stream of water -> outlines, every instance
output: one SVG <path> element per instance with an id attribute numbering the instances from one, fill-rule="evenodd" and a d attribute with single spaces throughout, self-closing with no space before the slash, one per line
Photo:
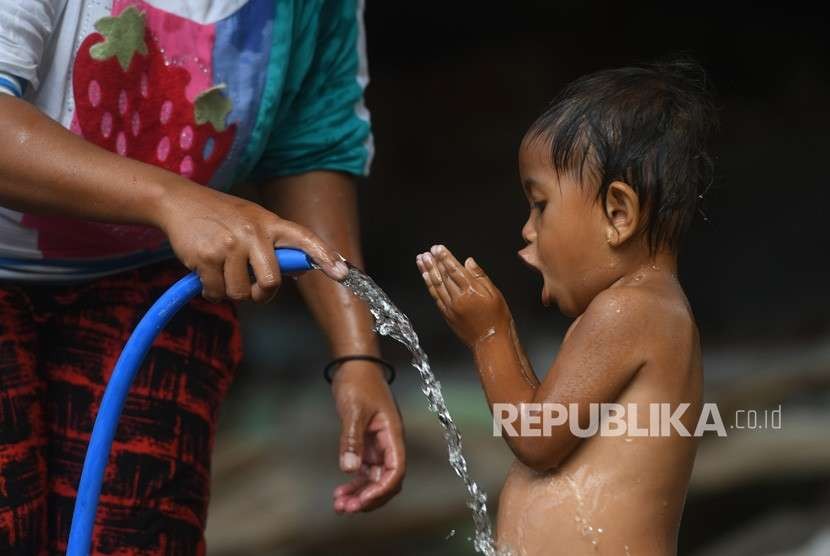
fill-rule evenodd
<path id="1" fill-rule="evenodd" d="M 441 425 L 448 445 L 449 461 L 451 468 L 463 482 L 466 489 L 468 507 L 472 510 L 475 532 L 472 542 L 476 551 L 487 556 L 502 556 L 501 552 L 497 553 L 492 534 L 492 527 L 486 504 L 486 495 L 472 478 L 469 473 L 466 460 L 462 452 L 462 437 L 446 406 L 440 384 L 431 370 L 427 355 L 421 347 L 417 336 L 407 316 L 394 305 L 384 291 L 368 276 L 350 264 L 349 274 L 341 283 L 367 303 L 370 311 L 374 318 L 376 333 L 393 338 L 405 346 L 411 353 L 413 357 L 411 364 L 419 371 L 421 379 L 421 389 L 427 398 L 430 411 L 436 414 Z"/>

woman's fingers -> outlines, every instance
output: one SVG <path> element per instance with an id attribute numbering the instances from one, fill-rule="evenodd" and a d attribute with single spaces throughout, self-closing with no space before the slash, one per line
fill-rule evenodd
<path id="1" fill-rule="evenodd" d="M 404 454 L 402 444 L 389 430 L 383 429 L 376 433 L 375 440 L 375 446 L 380 453 L 378 461 L 379 465 L 372 465 L 370 476 L 372 482 L 363 489 L 359 494 L 360 501 L 364 504 L 363 510 L 368 511 L 383 505 L 400 491 L 403 478 L 405 471 L 403 458 L 399 458 L 398 454 Z M 399 448 L 395 443 L 400 443 Z"/>
<path id="2" fill-rule="evenodd" d="M 262 236 L 256 243 L 250 252 L 249 261 L 255 277 L 255 282 L 251 288 L 251 298 L 257 302 L 266 302 L 273 298 L 281 285 L 281 276 L 279 264 L 274 252 L 273 241 L 266 236 Z"/>
<path id="3" fill-rule="evenodd" d="M 333 501 L 334 508 L 337 513 L 350 512 L 354 512 L 360 509 L 361 505 L 359 494 L 372 480 L 364 474 L 361 475 L 348 483 L 337 487 L 334 494 Z"/>
<path id="4" fill-rule="evenodd" d="M 237 249 L 230 252 L 225 261 L 223 271 L 226 293 L 227 297 L 235 301 L 240 301 L 250 299 L 251 295 L 251 284 L 248 272 L 248 260 L 246 253 Z"/>
<path id="5" fill-rule="evenodd" d="M 320 267 L 323 272 L 333 279 L 341 282 L 348 274 L 348 268 L 341 258 L 313 233 L 304 227 L 289 221 L 279 220 L 273 229 L 274 245 L 299 248 L 306 252 Z"/>
<path id="6" fill-rule="evenodd" d="M 205 264 L 197 268 L 197 273 L 202 285 L 202 296 L 209 301 L 214 302 L 218 302 L 224 298 L 226 290 L 223 272 L 223 265 L 211 264 Z"/>

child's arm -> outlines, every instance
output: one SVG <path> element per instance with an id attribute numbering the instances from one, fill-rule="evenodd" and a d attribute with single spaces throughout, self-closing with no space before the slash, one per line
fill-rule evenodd
<path id="1" fill-rule="evenodd" d="M 462 266 L 445 247 L 437 247 L 432 253 L 421 256 L 418 263 L 428 287 L 444 317 L 459 337 L 473 352 L 485 394 L 491 407 L 496 403 L 511 404 L 520 408 L 519 417 L 513 424 L 518 436 L 504 435 L 508 445 L 522 462 L 538 471 L 546 471 L 559 465 L 577 446 L 580 438 L 572 433 L 567 421 L 551 426 L 548 433 L 536 420 L 528 429 L 542 431 L 540 436 L 521 436 L 524 416 L 520 405 L 530 403 L 554 403 L 566 408 L 577 403 L 580 426 L 588 426 L 590 403 L 613 402 L 643 364 L 636 340 L 648 325 L 647 314 L 632 288 L 617 288 L 601 293 L 573 326 L 544 381 L 539 383 L 517 339 L 512 317 L 501 294 L 471 258 Z"/>
<path id="2" fill-rule="evenodd" d="M 431 252 L 418 257 L 418 265 L 429 291 L 450 326 L 456 334 L 474 354 L 488 401 L 491 406 L 496 403 L 520 403 L 532 400 L 540 384 L 518 339 L 512 316 L 501 293 L 485 275 L 483 270 L 469 257 L 463 267 L 444 246 L 436 246 Z M 480 348 L 485 348 L 489 355 L 483 359 L 479 357 Z"/>

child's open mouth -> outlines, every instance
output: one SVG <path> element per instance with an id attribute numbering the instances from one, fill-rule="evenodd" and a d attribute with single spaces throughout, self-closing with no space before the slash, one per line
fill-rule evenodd
<path id="1" fill-rule="evenodd" d="M 536 257 L 530 251 L 530 246 L 526 246 L 526 247 L 518 251 L 518 255 L 520 259 L 525 265 L 534 270 L 541 273 L 541 271 L 536 260 Z"/>
<path id="2" fill-rule="evenodd" d="M 549 291 L 545 274 L 539 266 L 530 245 L 518 251 L 518 255 L 521 261 L 528 267 L 542 275 L 543 279 L 543 284 L 541 294 L 541 303 L 546 307 L 551 306 L 552 297 Z"/>

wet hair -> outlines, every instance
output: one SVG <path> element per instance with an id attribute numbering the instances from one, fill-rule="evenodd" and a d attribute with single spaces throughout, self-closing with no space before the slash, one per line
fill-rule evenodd
<path id="1" fill-rule="evenodd" d="M 624 181 L 637 193 L 644 218 L 641 230 L 652 253 L 663 245 L 675 250 L 694 219 L 704 194 L 713 181 L 713 162 L 706 150 L 707 139 L 718 124 L 710 87 L 702 67 L 687 56 L 653 64 L 600 71 L 581 77 L 567 86 L 532 125 L 524 141 L 544 140 L 549 148 L 552 163 L 557 172 L 569 173 L 584 184 L 586 176 L 597 188 L 597 198 L 604 204 L 612 181 Z"/>

